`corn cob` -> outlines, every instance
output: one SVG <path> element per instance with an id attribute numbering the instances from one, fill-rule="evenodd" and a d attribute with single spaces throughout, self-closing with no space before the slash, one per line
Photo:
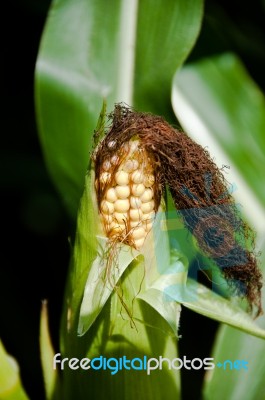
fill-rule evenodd
<path id="1" fill-rule="evenodd" d="M 112 124 L 105 137 L 99 144 L 93 154 L 95 169 L 95 185 L 99 211 L 106 236 L 114 243 L 121 241 L 137 249 L 141 248 L 152 226 L 165 186 L 169 188 L 176 207 L 182 216 L 185 225 L 196 238 L 199 245 L 221 270 L 225 278 L 230 281 L 235 293 L 247 298 L 250 307 L 257 306 L 257 315 L 262 313 L 261 298 L 262 276 L 257 264 L 254 248 L 254 234 L 251 229 L 242 219 L 237 210 L 234 199 L 227 190 L 226 182 L 221 170 L 215 165 L 208 152 L 182 132 L 173 128 L 160 117 L 143 113 L 138 113 L 118 103 L 110 117 Z M 204 189 L 207 176 L 211 178 L 211 193 Z M 249 251 L 244 245 L 251 241 L 252 246 Z M 212 225 L 217 233 L 211 236 Z M 237 235 L 237 241 L 234 240 L 234 231 Z M 95 139 L 100 133 L 95 132 Z"/>
<path id="2" fill-rule="evenodd" d="M 146 151 L 141 145 L 138 139 L 132 139 L 126 142 L 119 148 L 119 153 L 105 159 L 99 169 L 98 179 L 96 179 L 95 185 L 99 190 L 100 196 L 99 208 L 101 219 L 106 235 L 114 240 L 118 240 L 128 244 L 138 249 L 142 247 L 149 231 L 151 230 L 155 215 L 154 186 L 155 180 L 154 171 L 151 160 Z M 107 147 L 112 147 L 113 143 L 109 142 Z"/>

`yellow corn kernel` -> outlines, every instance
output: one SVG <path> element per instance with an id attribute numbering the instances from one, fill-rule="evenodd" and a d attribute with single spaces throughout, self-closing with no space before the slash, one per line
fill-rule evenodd
<path id="1" fill-rule="evenodd" d="M 141 220 L 143 216 L 143 214 L 141 210 L 139 209 L 130 209 L 129 214 L 130 219 L 134 221 L 141 221 Z"/>
<path id="2" fill-rule="evenodd" d="M 117 199 L 118 198 L 116 192 L 114 188 L 111 188 L 107 190 L 106 195 L 106 200 L 109 202 L 114 203 Z"/>
<path id="3" fill-rule="evenodd" d="M 151 213 L 149 212 L 153 211 L 154 207 L 154 202 L 152 199 L 151 201 L 144 203 L 142 203 L 141 208 L 141 209 L 144 214 L 147 213 Z"/>
<path id="4" fill-rule="evenodd" d="M 140 183 L 141 184 L 133 184 L 132 187 L 132 194 L 135 196 L 140 196 L 144 193 L 145 189 L 145 188 L 144 184 Z"/>
<path id="5" fill-rule="evenodd" d="M 139 170 L 136 170 L 132 173 L 131 178 L 132 182 L 136 184 L 139 184 L 143 182 L 144 178 L 144 176 L 143 171 L 142 171 L 138 169 Z"/>
<path id="6" fill-rule="evenodd" d="M 108 214 L 113 214 L 114 210 L 114 204 L 109 202 L 105 200 L 104 199 L 101 203 L 101 209 L 103 213 Z"/>
<path id="7" fill-rule="evenodd" d="M 115 176 L 115 180 L 117 184 L 122 186 L 127 185 L 128 185 L 129 181 L 129 174 L 126 172 L 122 170 L 121 170 L 117 172 Z"/>
<path id="8" fill-rule="evenodd" d="M 152 230 L 153 225 L 152 221 L 151 223 L 146 224 L 145 229 L 146 227 L 146 231 L 147 233 L 150 232 L 151 228 Z"/>
<path id="9" fill-rule="evenodd" d="M 149 188 L 147 188 L 140 198 L 142 203 L 145 203 L 150 201 L 151 199 L 152 201 L 153 195 L 153 190 Z"/>
<path id="10" fill-rule="evenodd" d="M 140 249 L 143 245 L 145 240 L 145 237 L 143 237 L 139 239 L 135 239 L 134 242 L 136 249 Z"/>
<path id="11" fill-rule="evenodd" d="M 131 208 L 135 209 L 139 209 L 140 208 L 142 203 L 139 197 L 131 196 L 130 199 L 130 204 Z"/>
<path id="12" fill-rule="evenodd" d="M 132 237 L 135 239 L 140 239 L 146 236 L 146 230 L 144 229 L 145 228 L 140 226 L 135 228 L 132 231 Z"/>
<path id="13" fill-rule="evenodd" d="M 115 190 L 116 194 L 119 199 L 124 199 L 128 198 L 130 194 L 130 190 L 129 186 L 123 186 L 117 185 L 119 186 L 116 186 Z"/>
<path id="14" fill-rule="evenodd" d="M 121 224 L 126 224 L 124 223 L 128 220 L 128 216 L 127 213 L 114 212 L 113 217 L 115 221 Z"/>
<path id="15" fill-rule="evenodd" d="M 149 212 L 151 213 L 147 213 L 143 214 L 143 221 L 148 222 L 146 223 L 152 222 L 153 222 L 153 221 L 155 217 L 155 212 L 153 211 Z"/>
<path id="16" fill-rule="evenodd" d="M 130 207 L 130 204 L 128 199 L 119 199 L 115 201 L 114 206 L 116 212 L 122 213 L 128 211 Z M 113 210 L 114 212 L 114 209 Z"/>
<path id="17" fill-rule="evenodd" d="M 144 226 L 143 223 L 143 222 L 137 220 L 135 221 L 131 220 L 130 223 L 130 227 L 133 228 L 137 227 Z"/>

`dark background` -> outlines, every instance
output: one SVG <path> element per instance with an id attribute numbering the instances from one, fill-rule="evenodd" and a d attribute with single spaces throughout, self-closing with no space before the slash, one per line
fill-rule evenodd
<path id="1" fill-rule="evenodd" d="M 3 38 L 4 45 L 2 49 L 4 67 L 2 100 L 4 104 L 2 136 L 1 141 L 1 170 L 0 174 L 2 207 L 2 257 L 0 288 L 1 330 L 0 334 L 7 351 L 17 359 L 20 365 L 23 383 L 31 399 L 43 399 L 43 386 L 40 367 L 38 342 L 40 309 L 42 299 L 48 299 L 49 304 L 50 322 L 54 345 L 58 347 L 58 332 L 63 293 L 69 258 L 68 237 L 72 228 L 60 199 L 51 182 L 46 170 L 38 139 L 34 110 L 34 68 L 40 39 L 50 1 L 46 0 L 9 1 L 3 16 L 7 24 Z M 204 21 L 200 37 L 188 61 L 228 50 L 237 53 L 258 85 L 265 91 L 265 53 L 264 49 L 265 39 L 265 2 L 257 0 L 251 2 L 206 0 Z M 181 320 L 180 356 L 195 357 L 206 357 L 210 354 L 217 323 L 184 309 Z M 195 371 L 182 373 L 183 399 L 198 400 L 202 378 L 202 373 Z"/>

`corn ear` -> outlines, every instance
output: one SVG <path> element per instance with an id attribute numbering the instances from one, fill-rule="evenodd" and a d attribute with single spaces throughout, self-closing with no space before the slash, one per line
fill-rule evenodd
<path id="1" fill-rule="evenodd" d="M 166 302 L 162 295 L 158 298 L 157 291 L 150 292 L 148 297 L 141 299 L 140 294 L 146 293 L 159 276 L 163 266 L 171 261 L 167 234 L 159 229 L 159 236 L 155 236 L 156 226 L 159 227 L 164 214 L 160 208 L 142 247 L 138 249 L 123 242 L 115 242 L 114 253 L 110 253 L 113 246 L 104 228 L 99 210 L 99 205 L 95 185 L 98 176 L 91 163 L 85 182 L 85 187 L 78 215 L 78 222 L 68 285 L 66 291 L 65 308 L 62 320 L 61 333 L 61 345 L 62 355 L 67 357 L 92 358 L 103 354 L 107 357 L 120 357 L 125 355 L 129 358 L 140 357 L 157 357 L 161 355 L 170 359 L 177 357 L 176 337 L 178 328 L 179 306 L 176 302 Z M 84 398 L 88 392 L 100 399 L 105 397 L 107 389 L 110 398 L 143 399 L 149 398 L 160 400 L 166 392 L 171 398 L 178 399 L 180 390 L 179 371 L 168 370 L 166 368 L 147 377 L 146 371 L 137 371 L 137 388 L 135 384 L 136 376 L 129 371 L 121 371 L 115 376 L 110 375 L 110 371 L 101 371 L 96 375 L 87 373 L 84 380 L 75 372 L 64 369 L 63 374 L 63 399 Z M 155 252 L 160 242 L 160 253 Z M 171 320 L 173 325 L 168 324 L 167 318 Z M 152 299 L 152 295 L 156 298 L 157 304 Z M 78 330 L 81 337 L 76 335 Z M 160 267 L 155 263 L 161 263 Z M 80 303 L 81 312 L 79 317 Z"/>

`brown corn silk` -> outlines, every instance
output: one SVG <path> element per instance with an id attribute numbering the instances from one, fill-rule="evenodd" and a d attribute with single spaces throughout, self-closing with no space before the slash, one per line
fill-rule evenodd
<path id="1" fill-rule="evenodd" d="M 126 158 L 126 145 L 130 140 L 139 139 L 140 152 L 138 156 L 148 158 L 148 165 L 155 178 L 154 189 L 154 211 L 157 212 L 164 189 L 168 186 L 177 209 L 182 216 L 185 225 L 195 237 L 199 246 L 207 256 L 211 257 L 221 270 L 224 277 L 238 295 L 246 298 L 252 311 L 253 306 L 257 307 L 256 315 L 262 314 L 261 299 L 262 276 L 258 267 L 254 251 L 254 241 L 255 235 L 251 229 L 242 219 L 233 198 L 227 188 L 227 183 L 222 172 L 211 158 L 207 150 L 195 142 L 183 132 L 172 127 L 161 117 L 145 113 L 136 112 L 125 106 L 118 104 L 110 115 L 111 125 L 103 139 L 97 147 L 93 155 L 96 177 L 96 190 L 99 209 L 108 187 L 112 184 L 115 174 L 118 170 L 120 162 Z M 119 159 L 118 163 L 112 167 L 111 177 L 107 183 L 101 183 L 99 179 L 104 161 L 118 155 Z M 127 228 L 123 234 L 114 238 L 137 248 L 134 243 Z"/>

